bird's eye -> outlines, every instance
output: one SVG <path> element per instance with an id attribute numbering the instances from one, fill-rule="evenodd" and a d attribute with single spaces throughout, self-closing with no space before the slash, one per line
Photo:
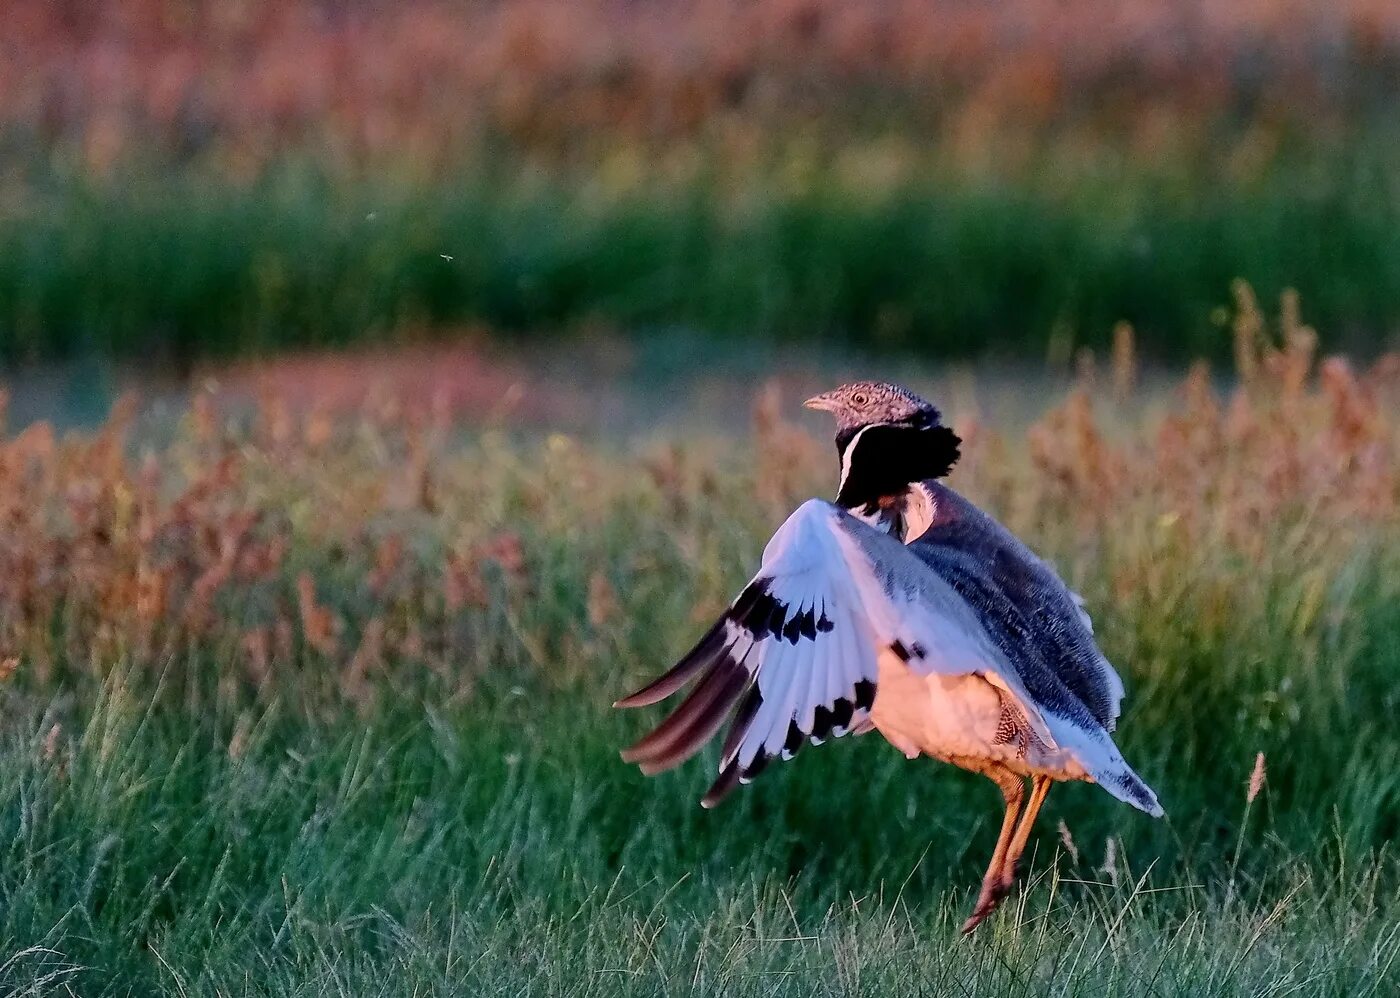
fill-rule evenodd
<path id="1" fill-rule="evenodd" d="M 852 403 L 857 406 L 863 406 L 869 403 L 869 396 L 863 392 L 856 392 L 851 397 Z"/>

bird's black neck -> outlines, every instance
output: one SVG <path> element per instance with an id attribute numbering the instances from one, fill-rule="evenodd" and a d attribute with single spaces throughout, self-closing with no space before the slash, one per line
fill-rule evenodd
<path id="1" fill-rule="evenodd" d="M 911 426 L 895 423 L 885 423 L 844 430 L 837 434 L 836 442 L 841 461 L 842 476 L 836 503 L 847 509 L 871 512 L 885 499 L 903 494 L 913 482 L 946 476 L 958 458 L 961 439 L 950 429 L 940 425 Z"/>

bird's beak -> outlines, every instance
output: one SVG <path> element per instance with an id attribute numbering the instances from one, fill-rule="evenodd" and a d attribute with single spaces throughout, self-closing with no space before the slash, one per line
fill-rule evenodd
<path id="1" fill-rule="evenodd" d="M 803 404 L 804 408 L 823 411 L 832 411 L 834 404 L 828 393 L 824 393 L 812 397 L 806 400 Z"/>

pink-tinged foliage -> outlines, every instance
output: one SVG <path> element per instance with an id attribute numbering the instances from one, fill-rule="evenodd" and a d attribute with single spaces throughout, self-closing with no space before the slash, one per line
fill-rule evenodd
<path id="1" fill-rule="evenodd" d="M 309 148 L 344 163 L 407 155 L 430 170 L 484 140 L 501 138 L 548 155 L 580 141 L 598 144 L 723 133 L 739 151 L 779 121 L 858 122 L 880 107 L 899 108 L 903 121 L 973 148 L 987 131 L 1014 131 L 1065 122 L 1113 127 L 1145 151 L 1161 146 L 1165 126 L 1211 142 L 1207 121 L 1250 108 L 1257 120 L 1313 123 L 1388 93 L 1400 55 L 1400 8 L 1384 0 L 1242 0 L 1233 4 L 1134 0 L 1106 7 L 1095 0 L 1011 0 L 1005 3 L 845 2 L 841 0 L 701 0 L 637 4 L 613 0 L 413 0 L 393 4 L 131 0 L 105 4 L 10 0 L 0 41 L 0 121 L 33 134 L 41 143 L 74 146 L 95 169 L 135 155 L 208 153 L 234 171 L 251 171 L 290 148 Z"/>

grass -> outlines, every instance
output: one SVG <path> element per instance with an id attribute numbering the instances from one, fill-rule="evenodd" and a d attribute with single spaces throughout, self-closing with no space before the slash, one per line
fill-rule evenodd
<path id="1" fill-rule="evenodd" d="M 1096 4 L 1023 0 L 977 5 L 848 4 L 830 0 L 690 0 L 639 7 L 610 0 L 428 0 L 336 6 L 313 0 L 258 5 L 128 0 L 120 15 L 12 0 L 10 71 L 0 89 L 0 364 L 99 354 L 187 369 L 207 359 L 488 331 L 503 340 L 570 336 L 604 327 L 638 339 L 677 328 L 716 341 L 823 344 L 939 359 L 970 356 L 1067 359 L 1081 346 L 1105 347 L 1117 321 L 1133 323 L 1145 352 L 1167 360 L 1221 355 L 1218 314 L 1240 278 L 1269 300 L 1294 287 L 1339 347 L 1370 357 L 1394 343 L 1400 320 L 1399 134 L 1391 112 L 1400 58 L 1396 12 L 1371 0 L 1315 5 L 1259 0 L 1201 12 L 1158 0 L 1118 3 L 1120 17 L 1104 19 Z"/>
<path id="2" fill-rule="evenodd" d="M 234 757 L 220 736 L 237 721 L 145 718 L 141 700 L 113 688 L 54 763 L 30 734 L 7 738 L 5 935 L 11 993 L 148 994 L 812 994 L 916 993 L 1201 994 L 1387 994 L 1395 985 L 1397 898 L 1393 862 L 1328 840 L 1298 853 L 1264 838 L 1252 844 L 1238 894 L 1229 898 L 1219 857 L 1196 860 L 1193 870 L 1154 857 L 1153 834 L 1088 791 L 1066 791 L 1041 834 L 1032 887 L 974 941 L 955 935 L 990 834 L 991 795 L 950 772 L 904 765 L 882 746 L 841 746 L 842 758 L 809 759 L 806 774 L 780 776 L 727 813 L 700 816 L 684 780 L 644 788 L 615 762 L 608 738 L 624 735 L 585 699 L 520 708 L 486 694 L 471 712 L 416 710 L 364 722 L 259 721 Z M 1054 814 L 1067 815 L 1092 853 L 1073 863 L 1054 843 Z M 1075 818 L 1091 814 L 1129 843 L 1106 871 L 1098 837 Z M 1174 780 L 1175 812 L 1186 818 L 1198 795 Z M 894 828 L 871 820 L 887 808 L 896 816 Z"/>
<path id="3" fill-rule="evenodd" d="M 1400 222 L 1389 141 L 1382 135 L 1347 150 L 1285 156 L 1259 178 L 1232 180 L 1210 165 L 1184 169 L 1125 164 L 1088 170 L 1048 161 L 1024 174 L 1001 176 L 911 165 L 901 180 L 875 180 L 840 159 L 793 151 L 789 160 L 754 171 L 695 168 L 673 179 L 611 167 L 515 174 L 509 160 L 435 180 L 333 179 L 318 166 L 286 167 L 244 184 L 202 170 L 126 174 L 106 182 L 41 169 L 13 191 L 0 222 L 0 356 L 13 362 L 82 354 L 155 358 L 181 366 L 209 357 L 263 355 L 282 349 L 451 335 L 466 326 L 491 330 L 504 340 L 567 335 L 604 326 L 637 337 L 676 325 L 729 341 L 811 342 L 942 358 L 991 355 L 1068 357 L 1078 346 L 1104 347 L 1119 319 L 1136 325 L 1144 349 L 1159 357 L 1223 356 L 1219 317 L 1235 278 L 1247 280 L 1267 299 L 1295 287 L 1339 344 L 1372 355 L 1385 346 L 1400 326 Z"/>
<path id="4" fill-rule="evenodd" d="M 1179 995 L 1389 994 L 1400 980 L 1400 873 L 1390 846 L 1400 820 L 1395 675 L 1400 666 L 1394 365 L 1356 374 L 1334 359 L 1314 369 L 1308 330 L 1285 324 L 1286 349 L 1262 348 L 1258 315 L 1235 322 L 1246 381 L 1223 398 L 1198 371 L 1163 410 L 1144 413 L 1131 402 L 1132 366 L 1120 349 L 1120 403 L 1073 393 L 1022 434 L 963 413 L 968 452 L 955 481 L 1046 552 L 1090 601 L 1101 640 L 1130 688 L 1120 744 L 1162 797 L 1170 817 L 1155 823 L 1085 785 L 1057 788 L 1039 825 L 1030 885 L 971 941 L 955 937 L 995 832 L 995 792 L 982 781 L 929 762 L 908 762 L 874 737 L 840 742 L 776 768 L 713 813 L 698 809 L 705 764 L 645 781 L 614 755 L 646 722 L 607 704 L 676 655 L 744 580 L 766 536 L 799 497 L 829 492 L 830 445 L 787 423 L 771 397 L 758 403 L 748 438 L 642 441 L 634 448 L 457 428 L 414 401 L 337 414 L 265 400 L 249 411 L 200 398 L 178 429 L 154 433 L 124 408 L 98 434 L 57 440 L 33 428 L 0 447 L 7 529 L 0 580 L 0 637 L 15 673 L 0 691 L 0 994 L 1050 994 Z M 1245 798 L 1258 751 L 1268 770 L 1257 800 Z"/>
<path id="5" fill-rule="evenodd" d="M 1165 151 L 1216 146 L 1225 134 L 1245 139 L 1237 158 L 1257 165 L 1281 134 L 1297 126 L 1312 139 L 1326 138 L 1369 114 L 1386 121 L 1397 77 L 1397 12 L 1372 0 L 1348 0 L 1303 10 L 1290 0 L 1250 0 L 1225 11 L 1188 12 L 1160 0 L 1124 0 L 1121 17 L 1106 21 L 1095 4 L 1019 0 L 982 7 L 851 5 L 832 0 L 735 4 L 727 0 L 690 0 L 635 8 L 609 0 L 412 0 L 392 5 L 357 4 L 328 16 L 319 0 L 296 0 L 228 15 L 224 4 L 195 0 L 174 12 L 164 0 L 130 0 L 121 12 L 58 9 L 46 0 L 13 0 L 11 69 L 0 98 L 1 143 L 16 152 L 34 146 L 77 158 L 98 173 L 135 154 L 183 163 L 207 157 L 244 176 L 292 150 L 316 149 L 338 164 L 409 160 L 430 172 L 491 140 L 565 161 L 620 142 L 668 149 L 699 137 L 724 137 L 737 158 L 747 158 L 774 135 L 798 135 L 815 144 L 870 139 L 889 131 L 996 169 L 1050 132 L 1084 132 L 1154 161 Z M 993 152 L 989 136 L 1010 142 Z"/>

